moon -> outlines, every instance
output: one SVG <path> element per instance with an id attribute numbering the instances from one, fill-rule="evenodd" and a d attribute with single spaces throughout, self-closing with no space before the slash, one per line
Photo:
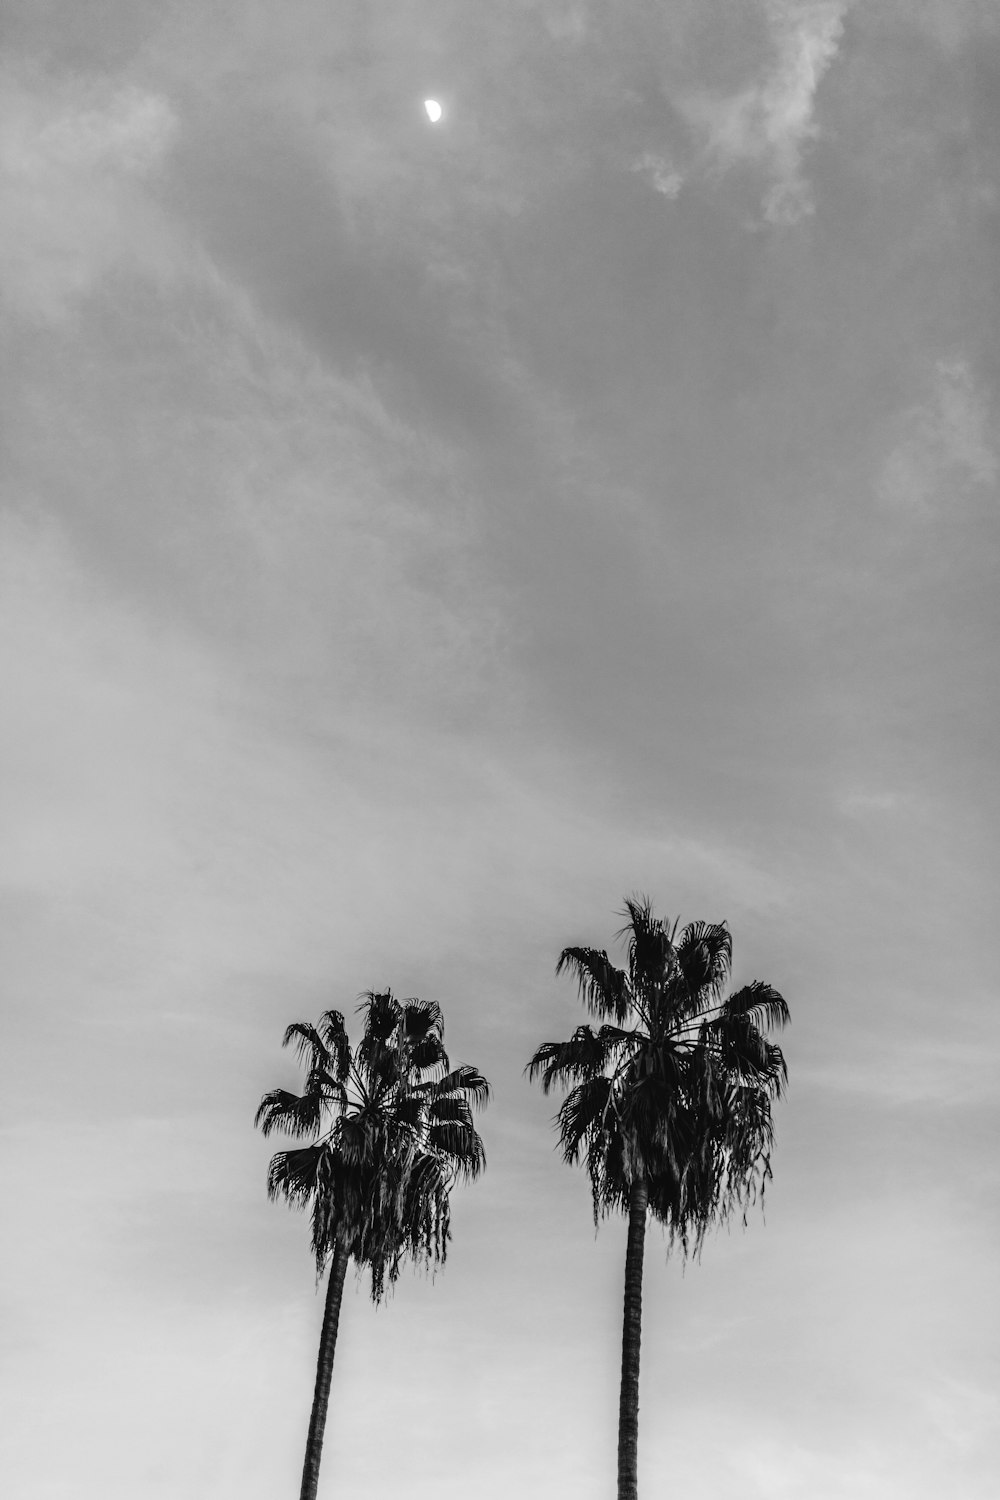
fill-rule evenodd
<path id="1" fill-rule="evenodd" d="M 443 116 L 444 111 L 440 102 L 434 99 L 426 99 L 424 102 L 424 109 L 429 120 L 433 124 L 439 123 Z"/>

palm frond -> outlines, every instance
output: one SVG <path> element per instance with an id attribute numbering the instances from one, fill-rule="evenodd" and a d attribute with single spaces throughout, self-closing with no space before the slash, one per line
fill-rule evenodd
<path id="1" fill-rule="evenodd" d="M 374 1039 L 384 1043 L 388 1040 L 399 1024 L 402 1016 L 402 1011 L 399 1004 L 389 991 L 379 993 L 372 991 L 364 992 L 357 1011 L 365 1014 L 364 1035 L 359 1047 L 367 1040 Z"/>
<path id="2" fill-rule="evenodd" d="M 758 1200 L 763 1203 L 767 1181 L 772 1177 L 770 1161 L 774 1135 L 770 1098 L 760 1089 L 743 1087 L 734 1091 L 731 1125 L 726 1137 L 724 1217 L 739 1209 L 746 1225 L 749 1207 Z"/>
<path id="3" fill-rule="evenodd" d="M 571 947 L 563 950 L 556 965 L 557 976 L 567 969 L 576 979 L 580 997 L 588 1009 L 594 1014 L 611 1018 L 619 1022 L 627 1021 L 632 1002 L 632 997 L 627 976 L 611 963 L 606 951 L 583 947 Z"/>
<path id="4" fill-rule="evenodd" d="M 767 1088 L 772 1097 L 779 1099 L 784 1095 L 788 1082 L 788 1067 L 782 1049 L 775 1044 L 767 1043 L 767 1062 L 765 1072 Z"/>
<path id="5" fill-rule="evenodd" d="M 448 1055 L 439 1036 L 432 1031 L 428 1032 L 410 1041 L 408 1051 L 409 1062 L 413 1068 L 421 1072 L 435 1070 L 446 1071 L 449 1066 Z"/>
<path id="6" fill-rule="evenodd" d="M 754 981 L 729 995 L 721 1008 L 722 1016 L 746 1016 L 755 1026 L 768 1028 L 775 1026 L 782 1028 L 790 1023 L 790 1013 L 786 1002 L 779 992 L 763 981 Z"/>
<path id="7" fill-rule="evenodd" d="M 533 1080 L 541 1074 L 543 1091 L 546 1095 L 556 1082 L 567 1084 L 603 1073 L 614 1054 L 614 1047 L 604 1040 L 588 1026 L 581 1025 L 566 1043 L 543 1043 L 536 1051 L 526 1069 L 529 1079 Z"/>
<path id="8" fill-rule="evenodd" d="M 420 1085 L 398 1095 L 392 1104 L 392 1117 L 394 1126 L 414 1134 L 418 1134 L 428 1114 L 431 1085 Z"/>
<path id="9" fill-rule="evenodd" d="M 480 1136 L 470 1123 L 452 1121 L 432 1122 L 428 1134 L 428 1144 L 433 1152 L 445 1158 L 456 1175 L 474 1180 L 485 1167 L 486 1162 L 484 1146 Z"/>
<path id="10" fill-rule="evenodd" d="M 475 1067 L 463 1064 L 448 1073 L 433 1085 L 433 1094 L 438 1095 L 459 1091 L 469 1098 L 474 1107 L 485 1107 L 491 1096 L 491 1089 L 487 1080 Z"/>
<path id="11" fill-rule="evenodd" d="M 474 1125 L 470 1103 L 462 1096 L 453 1094 L 434 1098 L 428 1109 L 428 1119 L 432 1122 L 459 1122 L 471 1129 Z"/>
<path id="12" fill-rule="evenodd" d="M 296 1054 L 300 1060 L 305 1060 L 310 1068 L 320 1067 L 325 1069 L 329 1064 L 329 1056 L 325 1044 L 316 1027 L 308 1023 L 294 1022 L 287 1027 L 282 1044 L 285 1048 L 294 1040 Z"/>
<path id="13" fill-rule="evenodd" d="M 341 1083 L 346 1082 L 350 1070 L 351 1058 L 350 1045 L 342 1013 L 330 1008 L 321 1015 L 318 1029 L 329 1052 L 334 1077 Z"/>
<path id="14" fill-rule="evenodd" d="M 608 1132 L 617 1122 L 616 1116 L 611 1113 L 614 1101 L 614 1085 L 611 1079 L 600 1075 L 577 1084 L 567 1095 L 556 1114 L 556 1122 L 564 1158 L 571 1165 L 578 1160 L 583 1143 L 595 1132 Z"/>
<path id="15" fill-rule="evenodd" d="M 664 981 L 669 972 L 673 954 L 673 938 L 676 925 L 653 916 L 651 903 L 648 897 L 635 895 L 626 899 L 623 914 L 629 920 L 616 934 L 616 940 L 626 942 L 629 975 L 634 989 L 643 991 Z"/>
<path id="16" fill-rule="evenodd" d="M 685 927 L 676 948 L 676 962 L 690 996 L 699 998 L 698 1009 L 702 1008 L 709 997 L 714 999 L 720 992 L 730 971 L 732 954 L 732 938 L 726 923 L 713 924 L 702 922 L 693 922 Z"/>
<path id="17" fill-rule="evenodd" d="M 302 1205 L 315 1195 L 321 1183 L 323 1165 L 327 1150 L 326 1145 L 314 1144 L 307 1147 L 278 1152 L 272 1158 L 268 1168 L 267 1185 L 268 1195 L 272 1200 L 279 1196 L 283 1196 L 293 1203 Z"/>
<path id="18" fill-rule="evenodd" d="M 330 1069 L 315 1068 L 307 1073 L 305 1093 L 309 1094 L 314 1093 L 328 1106 L 335 1109 L 346 1107 L 347 1095 L 345 1085 L 337 1079 Z"/>
<path id="19" fill-rule="evenodd" d="M 768 1042 L 746 1013 L 730 1015 L 724 1012 L 702 1028 L 705 1041 L 717 1054 L 723 1068 L 737 1081 L 748 1081 L 765 1088 L 775 1097 L 780 1097 L 788 1078 L 787 1066 L 781 1048 Z"/>
<path id="20" fill-rule="evenodd" d="M 599 1027 L 597 1035 L 599 1041 L 606 1050 L 609 1059 L 613 1056 L 632 1049 L 644 1034 L 634 1028 L 628 1030 L 608 1024 Z"/>
<path id="21" fill-rule="evenodd" d="M 264 1095 L 254 1117 L 254 1124 L 267 1137 L 277 1130 L 292 1136 L 301 1136 L 314 1133 L 321 1128 L 323 1117 L 323 1096 L 317 1092 L 308 1092 L 301 1096 L 282 1089 L 274 1089 Z"/>
<path id="22" fill-rule="evenodd" d="M 431 1266 L 445 1263 L 450 1235 L 450 1199 L 451 1174 L 438 1157 L 428 1153 L 417 1158 L 410 1173 L 403 1202 L 398 1235 L 394 1243 L 384 1245 L 381 1254 L 372 1259 L 372 1300 L 381 1296 L 384 1280 L 396 1281 L 404 1257 Z"/>
<path id="23" fill-rule="evenodd" d="M 430 1036 L 435 1036 L 439 1041 L 443 1040 L 444 1022 L 441 1007 L 435 1002 L 425 1002 L 414 999 L 402 1001 L 402 1024 L 408 1042 L 415 1044 Z"/>

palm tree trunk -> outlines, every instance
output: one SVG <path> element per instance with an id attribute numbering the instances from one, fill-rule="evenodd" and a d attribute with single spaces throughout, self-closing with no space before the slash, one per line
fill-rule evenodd
<path id="1" fill-rule="evenodd" d="M 320 1465 L 343 1291 L 349 1254 L 336 1242 L 329 1275 L 318 1357 L 313 1401 L 307 1439 L 300 1494 L 300 1500 L 317 1500 Z"/>
<path id="2" fill-rule="evenodd" d="M 618 1500 L 638 1500 L 637 1465 L 642 1278 L 648 1195 L 648 1186 L 644 1178 L 638 1176 L 631 1186 L 629 1223 L 626 1255 L 618 1452 Z"/>

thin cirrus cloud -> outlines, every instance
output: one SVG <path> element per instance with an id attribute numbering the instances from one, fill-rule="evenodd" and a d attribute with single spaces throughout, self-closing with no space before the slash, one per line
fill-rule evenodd
<path id="1" fill-rule="evenodd" d="M 993 437 L 995 427 L 987 395 L 981 390 L 967 359 L 959 356 L 937 359 L 928 378 L 925 399 L 906 410 L 897 421 L 898 438 L 886 456 L 875 487 L 879 501 L 890 510 L 913 517 L 928 517 L 952 511 L 959 504 L 995 492 L 1000 463 Z"/>
<path id="2" fill-rule="evenodd" d="M 19 313 L 48 322 L 63 316 L 70 306 L 116 267 L 139 265 L 159 276 L 169 273 L 177 247 L 154 201 L 143 191 L 143 181 L 163 162 L 176 135 L 177 119 L 166 97 L 133 85 L 106 86 L 73 82 L 31 87 L 8 73 L 0 106 L 0 214 L 7 225 L 0 255 L 6 301 Z"/>

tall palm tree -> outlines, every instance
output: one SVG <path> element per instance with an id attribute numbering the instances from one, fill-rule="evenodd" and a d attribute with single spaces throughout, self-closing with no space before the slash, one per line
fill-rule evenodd
<path id="1" fill-rule="evenodd" d="M 457 1179 L 475 1179 L 486 1165 L 483 1143 L 473 1124 L 472 1107 L 488 1102 L 489 1083 L 473 1066 L 451 1067 L 444 1046 L 443 1016 L 437 1004 L 397 999 L 388 992 L 367 994 L 359 1008 L 365 1015 L 363 1035 L 352 1053 L 341 1012 L 326 1010 L 317 1026 L 295 1022 L 286 1029 L 283 1045 L 294 1042 L 307 1073 L 302 1094 L 276 1089 L 265 1094 L 254 1118 L 266 1137 L 277 1130 L 310 1143 L 274 1154 L 268 1171 L 268 1195 L 311 1210 L 311 1242 L 319 1278 L 329 1263 L 329 1275 L 299 1500 L 315 1500 L 344 1283 L 350 1259 L 370 1270 L 372 1300 L 379 1302 L 406 1259 L 443 1264 L 450 1235 L 450 1188 Z"/>
<path id="2" fill-rule="evenodd" d="M 595 1221 L 616 1209 L 628 1215 L 618 1445 L 618 1500 L 637 1500 L 638 1407 L 642 1270 L 647 1217 L 658 1220 L 684 1255 L 699 1251 L 708 1226 L 750 1206 L 769 1178 L 773 1134 L 771 1106 L 788 1080 L 782 1050 L 765 1039 L 763 1032 L 790 1019 L 786 1002 L 772 986 L 756 981 L 722 998 L 731 965 L 731 937 L 725 924 L 692 923 L 682 930 L 654 916 L 648 898 L 637 896 L 626 901 L 626 924 L 616 936 L 626 941 L 627 967 L 615 968 L 605 951 L 586 947 L 564 948 L 555 970 L 575 976 L 583 1004 L 604 1024 L 579 1026 L 568 1041 L 540 1045 L 528 1065 L 529 1078 L 541 1077 L 544 1092 L 557 1085 L 570 1088 L 555 1118 L 565 1161 L 584 1163 L 590 1177 Z"/>

